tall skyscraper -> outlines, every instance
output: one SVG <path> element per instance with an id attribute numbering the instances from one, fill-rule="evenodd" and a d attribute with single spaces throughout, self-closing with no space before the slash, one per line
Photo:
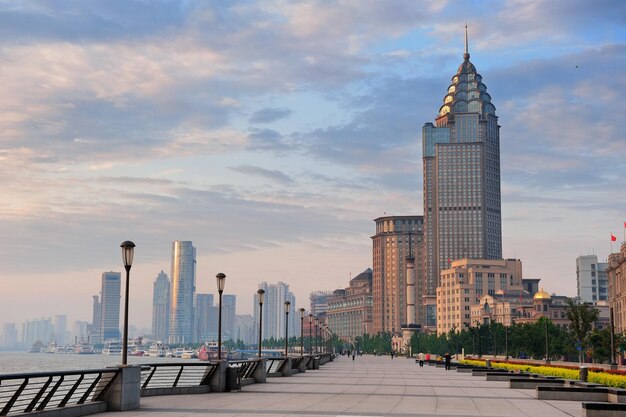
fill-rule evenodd
<path id="1" fill-rule="evenodd" d="M 167 275 L 163 270 L 156 277 L 153 287 L 153 303 L 152 326 L 152 334 L 155 339 L 159 341 L 167 341 L 169 338 L 170 302 L 170 282 Z"/>
<path id="2" fill-rule="evenodd" d="M 101 305 L 101 315 L 100 334 L 102 342 L 113 339 L 120 339 L 120 306 L 121 276 L 121 272 L 105 272 L 102 274 Z"/>
<path id="3" fill-rule="evenodd" d="M 195 337 L 197 342 L 204 342 L 217 340 L 217 317 L 217 311 L 214 307 L 214 294 L 196 294 L 195 329 Z"/>
<path id="4" fill-rule="evenodd" d="M 453 77 L 434 123 L 426 123 L 422 129 L 424 233 L 425 243 L 424 302 L 428 311 L 434 310 L 440 271 L 449 267 L 452 260 L 464 258 L 485 259 L 502 259 L 499 128 L 498 119 L 486 87 L 469 58 L 466 32 L 464 60 Z"/>
<path id="5" fill-rule="evenodd" d="M 285 301 L 290 301 L 291 307 L 289 318 L 289 337 L 295 336 L 299 335 L 300 331 L 299 313 L 295 301 L 295 297 L 289 290 L 289 285 L 283 282 L 279 282 L 276 284 L 269 284 L 263 281 L 258 288 L 265 290 L 265 301 L 263 307 L 263 339 L 275 338 L 276 339 L 284 338 L 285 334 L 285 314 L 284 305 Z M 254 301 L 254 321 L 258 324 L 259 307 L 255 292 Z M 258 337 L 258 327 L 255 331 L 255 341 Z"/>
<path id="6" fill-rule="evenodd" d="M 232 339 L 236 340 L 236 295 L 228 295 L 224 294 L 223 297 L 222 312 L 223 334 L 223 339 L 225 340 Z"/>
<path id="7" fill-rule="evenodd" d="M 609 263 L 599 263 L 596 255 L 587 255 L 585 256 L 579 256 L 576 260 L 577 288 L 577 295 L 582 302 L 598 303 L 597 301 L 608 301 L 608 278 L 606 270 Z"/>
<path id="8" fill-rule="evenodd" d="M 172 245 L 171 278 L 170 325 L 169 343 L 190 343 L 194 340 L 193 336 L 196 282 L 196 250 L 191 241 L 174 241 Z"/>
<path id="9" fill-rule="evenodd" d="M 372 309 L 372 333 L 385 332 L 399 332 L 403 324 L 410 323 L 422 323 L 424 314 L 419 303 L 416 309 L 417 317 L 406 319 L 406 260 L 409 254 L 419 260 L 422 254 L 423 216 L 388 216 L 375 219 L 376 225 L 376 234 L 372 237 L 373 247 Z M 422 293 L 422 286 L 414 285 L 415 299 L 420 301 Z M 415 268 L 415 283 L 422 283 L 421 268 Z"/>
<path id="10" fill-rule="evenodd" d="M 3 326 L 2 336 L 0 339 L 0 347 L 15 347 L 17 344 L 17 338 L 18 334 L 17 329 L 15 323 L 4 323 Z"/>
<path id="11" fill-rule="evenodd" d="M 85 339 L 88 337 L 92 343 L 97 344 L 102 343 L 102 339 L 100 334 L 102 319 L 102 311 L 100 298 L 97 294 L 93 296 L 92 313 L 92 320 L 90 334 L 86 334 L 82 335 Z"/>
<path id="12" fill-rule="evenodd" d="M 67 315 L 55 315 L 53 320 L 54 336 L 55 341 L 57 345 L 65 345 L 67 342 Z"/>

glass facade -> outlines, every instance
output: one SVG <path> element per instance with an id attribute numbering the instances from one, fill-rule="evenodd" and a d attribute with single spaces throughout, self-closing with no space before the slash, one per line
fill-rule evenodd
<path id="1" fill-rule="evenodd" d="M 170 319 L 170 328 L 169 343 L 190 343 L 194 340 L 193 336 L 196 282 L 196 250 L 191 241 L 174 241 L 172 245 L 171 280 Z"/>

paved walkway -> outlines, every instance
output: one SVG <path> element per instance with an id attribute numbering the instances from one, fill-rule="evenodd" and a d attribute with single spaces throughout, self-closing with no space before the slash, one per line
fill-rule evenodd
<path id="1" fill-rule="evenodd" d="M 342 416 L 346 417 L 405 416 L 474 416 L 549 417 L 582 416 L 581 402 L 571 401 L 544 401 L 535 399 L 535 390 L 508 389 L 508 382 L 488 381 L 484 378 L 425 365 L 422 369 L 411 360 L 400 358 L 361 356 L 354 361 L 347 357 L 341 357 L 317 370 L 295 375 L 288 378 L 268 378 L 268 383 L 248 385 L 241 392 L 141 398 L 141 409 L 131 412 L 124 412 L 122 417 L 185 416 L 199 417 L 262 416 L 300 416 L 315 417 Z M 104 417 L 120 417 L 120 413 L 104 413 Z"/>

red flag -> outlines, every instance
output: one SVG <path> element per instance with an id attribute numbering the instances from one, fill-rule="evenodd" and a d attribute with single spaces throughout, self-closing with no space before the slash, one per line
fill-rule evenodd
<path id="1" fill-rule="evenodd" d="M 611 241 L 616 241 L 617 239 L 617 237 L 611 233 Z"/>

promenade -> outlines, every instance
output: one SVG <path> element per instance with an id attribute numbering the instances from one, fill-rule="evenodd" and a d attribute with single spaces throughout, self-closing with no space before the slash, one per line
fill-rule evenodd
<path id="1" fill-rule="evenodd" d="M 412 359 L 366 356 L 356 358 L 340 357 L 318 369 L 287 377 L 268 378 L 267 383 L 244 386 L 240 392 L 214 393 L 191 395 L 144 397 L 138 410 L 123 412 L 123 417 L 184 416 L 196 417 L 213 416 L 219 417 L 244 416 L 303 416 L 314 417 L 343 416 L 347 417 L 404 416 L 455 416 L 558 417 L 582 415 L 581 401 L 544 401 L 535 399 L 535 390 L 509 389 L 509 382 L 488 381 L 484 378 L 426 365 L 421 369 Z M 97 415 L 104 417 L 120 417 L 120 412 L 109 412 Z"/>

